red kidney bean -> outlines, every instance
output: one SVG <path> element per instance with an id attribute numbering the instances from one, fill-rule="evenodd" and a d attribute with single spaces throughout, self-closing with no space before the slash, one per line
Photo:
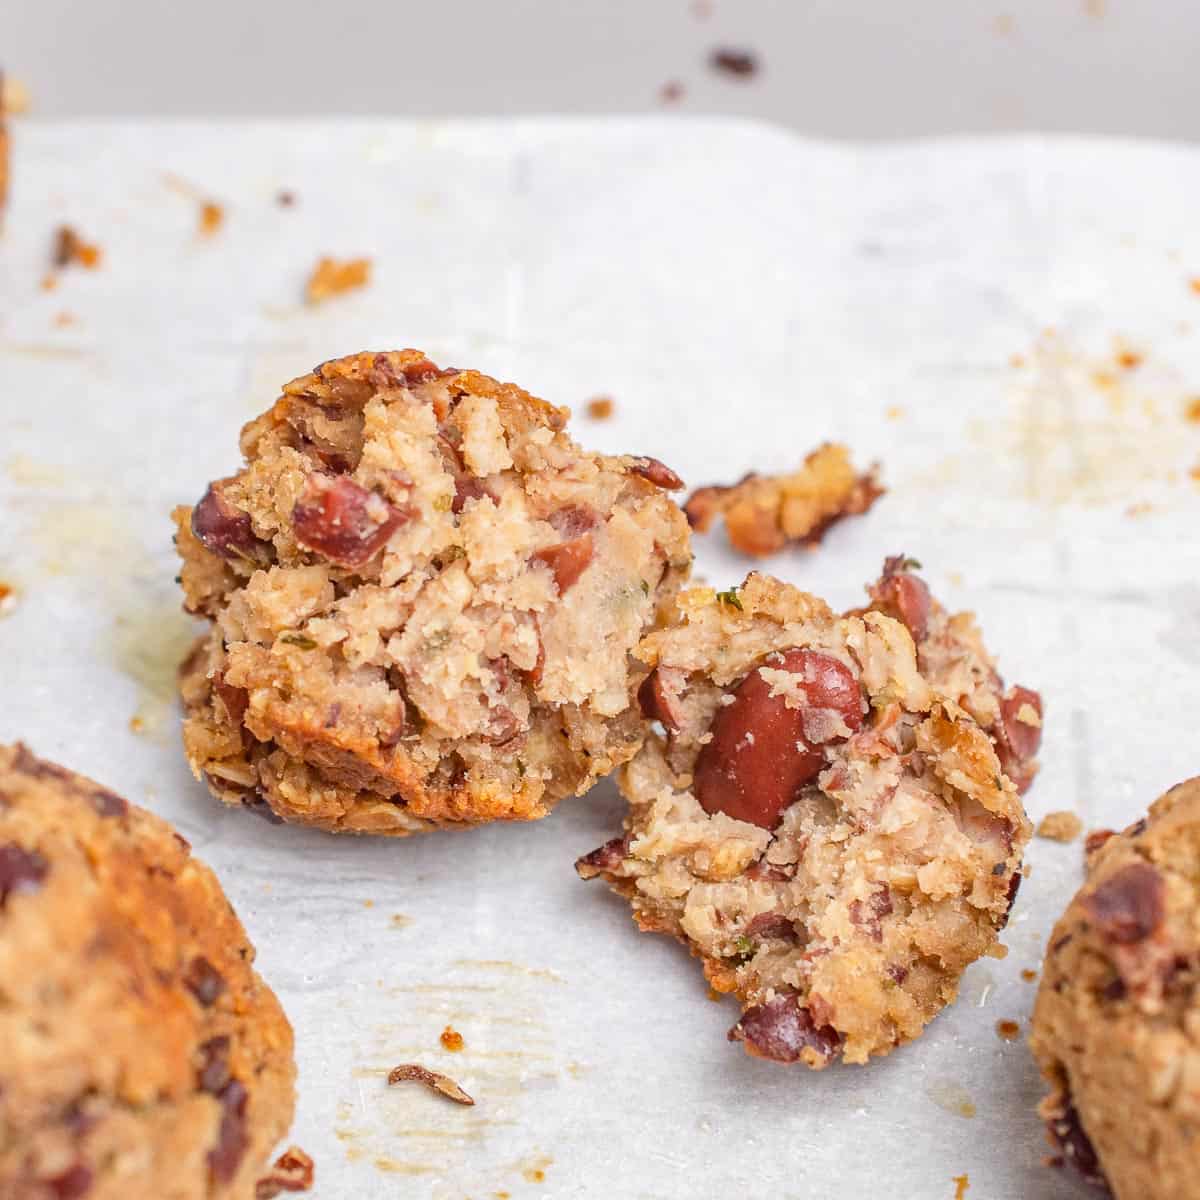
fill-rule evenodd
<path id="1" fill-rule="evenodd" d="M 827 654 L 809 649 L 793 649 L 767 658 L 763 664 L 800 675 L 807 704 L 789 708 L 783 696 L 771 696 L 771 687 L 756 667 L 735 690 L 733 703 L 719 707 L 710 727 L 711 740 L 702 747 L 696 761 L 693 786 L 696 797 L 706 812 L 724 814 L 772 830 L 801 788 L 814 779 L 826 762 L 822 744 L 810 742 L 805 728 L 813 711 L 834 710 L 852 733 L 862 726 L 862 695 L 855 677 L 843 663 Z"/>

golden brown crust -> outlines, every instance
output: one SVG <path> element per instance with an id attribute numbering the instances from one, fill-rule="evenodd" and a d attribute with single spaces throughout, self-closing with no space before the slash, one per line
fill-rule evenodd
<path id="1" fill-rule="evenodd" d="M 0 1138 L 0 1196 L 37 1200 L 87 1196 L 88 1200 L 126 1200 L 132 1196 L 169 1196 L 187 1200 L 250 1200 L 272 1149 L 290 1123 L 295 1099 L 292 1031 L 275 997 L 252 968 L 254 950 L 215 877 L 167 824 L 90 781 L 37 758 L 21 745 L 0 748 Z"/>
<path id="2" fill-rule="evenodd" d="M 1178 784 L 1151 806 L 1148 817 L 1094 845 L 1087 879 L 1054 928 L 1049 940 L 1034 1015 L 1030 1046 L 1052 1091 L 1039 1106 L 1059 1162 L 1064 1162 L 1098 1183 L 1105 1180 L 1119 1200 L 1162 1200 L 1195 1194 L 1195 1134 L 1200 1110 L 1200 778 Z"/>
<path id="3" fill-rule="evenodd" d="M 184 666 L 185 744 L 193 768 L 226 803 L 265 803 L 282 817 L 332 830 L 403 835 L 434 827 L 534 819 L 629 758 L 641 742 L 642 724 L 629 700 L 645 671 L 628 654 L 676 591 L 690 564 L 687 521 L 664 493 L 677 477 L 650 459 L 588 455 L 565 435 L 567 411 L 475 371 L 442 370 L 416 350 L 335 359 L 287 385 L 273 407 L 242 430 L 243 470 L 213 483 L 198 506 L 175 511 L 186 606 L 215 625 Z"/>
<path id="4" fill-rule="evenodd" d="M 715 485 L 698 488 L 683 506 L 693 529 L 706 533 L 718 517 L 724 517 L 728 537 L 734 548 L 751 557 L 766 557 L 793 543 L 815 548 L 832 525 L 846 517 L 865 513 L 884 492 L 874 469 L 859 475 L 852 467 L 846 446 L 826 442 L 808 455 L 801 469 L 793 473 L 767 476 L 751 473 L 734 485 Z"/>

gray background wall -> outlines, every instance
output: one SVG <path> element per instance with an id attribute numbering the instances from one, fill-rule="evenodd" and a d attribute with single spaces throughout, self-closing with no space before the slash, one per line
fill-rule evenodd
<path id="1" fill-rule="evenodd" d="M 327 0 L 5 0 L 0 6 L 0 60 L 30 87 L 36 113 L 189 115 L 357 113 L 427 114 L 627 112 L 663 108 L 658 92 L 669 79 L 685 85 L 680 111 L 754 114 L 811 134 L 867 138 L 1020 128 L 1190 138 L 1200 136 L 1200 5 L 1193 0 L 709 0 Z M 717 75 L 705 63 L 714 45 L 741 45 L 759 53 L 763 70 L 750 81 Z"/>

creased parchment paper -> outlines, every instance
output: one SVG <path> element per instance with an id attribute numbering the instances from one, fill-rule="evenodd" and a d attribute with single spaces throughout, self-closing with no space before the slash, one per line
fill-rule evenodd
<path id="1" fill-rule="evenodd" d="M 1081 845 L 1035 841 L 1001 959 L 970 968 L 959 1001 L 914 1044 L 870 1066 L 812 1073 L 752 1060 L 723 1038 L 735 1010 L 709 1000 L 697 966 L 667 940 L 636 934 L 623 903 L 574 877 L 572 860 L 616 832 L 621 806 L 610 783 L 541 823 L 395 842 L 335 839 L 219 808 L 189 776 L 179 750 L 171 674 L 192 629 L 178 609 L 167 511 L 235 467 L 237 428 L 272 401 L 281 383 L 328 358 L 365 348 L 421 347 L 439 362 L 478 367 L 577 409 L 576 437 L 593 447 L 658 455 L 694 485 L 792 465 L 824 438 L 848 441 L 859 461 L 881 460 L 889 494 L 868 516 L 839 526 L 820 551 L 779 556 L 769 569 L 848 607 L 888 553 L 909 552 L 947 604 L 976 610 L 1007 677 L 1040 688 L 1047 703 L 1042 775 L 1027 798 L 1032 817 L 1072 808 L 1089 828 L 1127 823 L 1167 786 L 1200 770 L 1200 487 L 1200 426 L 1185 414 L 1200 385 L 1199 150 L 1063 140 L 955 141 L 863 149 L 819 144 L 738 122 L 645 120 L 574 123 L 23 124 L 17 131 L 14 195 L 0 252 L 0 576 L 17 594 L 0 627 L 0 738 L 18 738 L 171 818 L 220 874 L 297 1029 L 301 1092 L 294 1139 L 316 1158 L 318 1200 L 369 1197 L 950 1197 L 965 1174 L 968 1200 L 1082 1195 L 1068 1178 L 1040 1166 L 1039 1084 L 1024 1044 L 1000 1039 L 997 1022 L 1028 1019 L 1045 933 L 1081 877 Z M 303 280 L 321 254 L 373 259 L 371 286 L 314 309 L 302 305 Z M 69 268 L 45 291 L 52 229 L 65 221 L 104 251 L 99 269 Z M 411 1060 L 454 1077 L 477 1101 L 464 1109 L 417 1085 L 387 1089 L 388 1069 Z M 726 587 L 746 570 L 717 533 L 697 540 L 699 572 Z M 222 203 L 226 220 L 214 235 L 199 233 L 200 200 Z M 615 398 L 612 420 L 587 421 L 582 406 L 597 393 Z M 438 1040 L 447 1024 L 464 1036 L 457 1054 Z"/>

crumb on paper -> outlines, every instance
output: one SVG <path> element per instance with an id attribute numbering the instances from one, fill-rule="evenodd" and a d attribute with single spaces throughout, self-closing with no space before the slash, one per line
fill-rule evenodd
<path id="1" fill-rule="evenodd" d="M 386 1080 L 390 1086 L 409 1081 L 419 1082 L 461 1105 L 473 1106 L 476 1102 L 456 1082 L 446 1075 L 432 1071 L 417 1064 L 401 1064 L 391 1070 Z"/>
<path id="2" fill-rule="evenodd" d="M 1025 356 L 1019 353 L 1015 353 L 1010 356 L 1009 363 L 1012 368 L 1017 369 L 1024 368 L 1027 364 Z"/>
<path id="3" fill-rule="evenodd" d="M 99 247 L 82 239 L 75 229 L 68 225 L 62 225 L 56 231 L 52 255 L 52 263 L 55 268 L 62 269 L 75 263 L 87 269 L 95 269 L 101 261 L 102 253 Z"/>
<path id="4" fill-rule="evenodd" d="M 362 901 L 362 903 L 364 908 L 369 909 L 373 908 L 376 902 L 372 899 L 366 899 Z"/>
<path id="5" fill-rule="evenodd" d="M 955 1194 L 953 1200 L 965 1200 L 966 1194 L 970 1187 L 969 1176 L 965 1174 L 953 1177 L 952 1180 L 955 1186 Z"/>
<path id="6" fill-rule="evenodd" d="M 337 260 L 327 256 L 320 259 L 310 275 L 305 286 L 305 299 L 308 304 L 316 305 L 332 297 L 366 286 L 370 279 L 371 260 L 367 258 Z"/>
<path id="7" fill-rule="evenodd" d="M 712 16 L 713 10 L 712 0 L 693 0 L 690 9 L 693 16 L 698 20 L 707 20 Z"/>
<path id="8" fill-rule="evenodd" d="M 1133 370 L 1141 366 L 1145 360 L 1145 353 L 1127 347 L 1119 347 L 1114 356 L 1117 366 L 1126 371 Z"/>
<path id="9" fill-rule="evenodd" d="M 52 322 L 56 328 L 66 328 L 78 324 L 78 318 L 71 312 L 64 310 L 56 314 Z"/>
<path id="10" fill-rule="evenodd" d="M 140 735 L 146 731 L 146 723 L 143 717 L 135 714 L 129 721 L 129 728 L 132 733 Z"/>
<path id="11" fill-rule="evenodd" d="M 905 410 L 902 406 L 892 405 L 885 410 L 885 418 L 892 421 L 899 420 L 905 416 Z"/>
<path id="12" fill-rule="evenodd" d="M 1016 31 L 1016 20 L 1011 14 L 1003 13 L 997 15 L 992 22 L 993 32 L 999 36 L 1010 36 Z"/>
<path id="13" fill-rule="evenodd" d="M 1037 979 L 1038 973 L 1035 969 L 1029 968 L 1024 968 L 1020 973 L 1022 980 L 1026 982 L 1033 982 Z"/>
<path id="14" fill-rule="evenodd" d="M 276 204 L 280 207 L 289 208 L 295 206 L 297 200 L 296 193 L 289 189 L 280 189 L 276 195 Z"/>
<path id="15" fill-rule="evenodd" d="M 1188 281 L 1188 286 L 1193 294 L 1200 295 L 1200 275 L 1192 278 Z"/>
<path id="16" fill-rule="evenodd" d="M 199 233 L 203 236 L 212 236 L 218 231 L 224 222 L 225 214 L 223 206 L 214 201 L 209 200 L 201 203 L 199 215 Z"/>
<path id="17" fill-rule="evenodd" d="M 1010 1042 L 1014 1041 L 1020 1036 L 1020 1026 L 1016 1021 L 1009 1019 L 1001 1019 L 996 1022 L 995 1029 L 997 1034 L 1002 1040 Z"/>
<path id="18" fill-rule="evenodd" d="M 1187 421 L 1200 424 L 1200 396 L 1194 396 L 1189 398 L 1185 401 L 1184 408 L 1184 417 Z"/>
<path id="19" fill-rule="evenodd" d="M 755 76 L 760 69 L 759 59 L 755 53 L 747 49 L 732 47 L 717 47 L 709 54 L 709 65 L 713 70 L 731 77 L 746 80 Z"/>
<path id="20" fill-rule="evenodd" d="M 52 291 L 58 286 L 58 276 L 53 272 L 48 272 L 41 278 L 40 286 L 43 291 Z"/>
<path id="21" fill-rule="evenodd" d="M 984 956 L 998 960 L 1003 960 L 1008 956 L 1009 950 L 1008 946 L 999 942 L 994 942 L 984 952 Z"/>
<path id="22" fill-rule="evenodd" d="M 1095 20 L 1100 20 L 1105 16 L 1107 7 L 1106 0 L 1083 0 L 1083 9 L 1085 14 Z"/>
<path id="23" fill-rule="evenodd" d="M 441 1033 L 439 1039 L 442 1045 L 447 1051 L 456 1053 L 463 1051 L 465 1044 L 462 1034 L 455 1030 L 448 1024 Z"/>
<path id="24" fill-rule="evenodd" d="M 0 580 L 0 617 L 8 616 L 17 608 L 17 592 L 14 586 Z"/>
<path id="25" fill-rule="evenodd" d="M 26 85 L 20 80 L 4 74 L 0 79 L 0 112 L 9 115 L 19 115 L 28 112 L 30 105 L 30 94 Z"/>
<path id="26" fill-rule="evenodd" d="M 749 474 L 733 485 L 709 485 L 695 490 L 682 506 L 692 528 L 704 534 L 718 517 L 723 517 L 729 541 L 738 551 L 753 557 L 766 557 L 793 543 L 815 549 L 831 526 L 847 516 L 865 514 L 885 491 L 878 481 L 878 466 L 859 474 L 853 467 L 846 446 L 826 442 L 810 453 L 796 472 L 772 475 Z"/>
<path id="27" fill-rule="evenodd" d="M 588 401 L 585 408 L 586 415 L 592 420 L 605 420 L 611 418 L 615 411 L 615 402 L 610 396 L 597 396 Z"/>
<path id="28" fill-rule="evenodd" d="M 1036 835 L 1041 838 L 1065 843 L 1073 841 L 1081 834 L 1083 827 L 1082 822 L 1075 812 L 1067 810 L 1058 810 L 1046 814 L 1036 827 Z"/>
<path id="29" fill-rule="evenodd" d="M 405 928 L 411 924 L 411 918 L 402 913 L 393 913 L 389 920 L 389 926 L 393 929 L 401 929 Z"/>
<path id="30" fill-rule="evenodd" d="M 308 1154 L 296 1146 L 291 1146 L 278 1157 L 266 1175 L 256 1183 L 255 1200 L 271 1200 L 283 1192 L 302 1192 L 312 1189 L 314 1178 L 314 1162 Z"/>
<path id="31" fill-rule="evenodd" d="M 659 100 L 665 104 L 674 104 L 679 102 L 684 98 L 685 92 L 684 84 L 678 80 L 669 80 L 663 84 L 659 91 Z"/>
<path id="32" fill-rule="evenodd" d="M 1126 516 L 1132 518 L 1138 518 L 1149 514 L 1154 511 L 1154 506 L 1148 502 L 1137 502 L 1126 507 L 1125 512 Z"/>

